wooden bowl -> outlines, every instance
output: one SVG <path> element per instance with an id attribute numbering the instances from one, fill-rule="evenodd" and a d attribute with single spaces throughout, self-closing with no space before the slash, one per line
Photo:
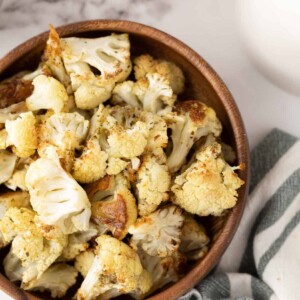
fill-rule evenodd
<path id="1" fill-rule="evenodd" d="M 178 282 L 167 287 L 148 298 L 154 300 L 175 299 L 186 292 L 207 275 L 217 263 L 229 244 L 236 230 L 242 215 L 248 189 L 249 175 L 249 156 L 246 132 L 238 109 L 228 89 L 216 73 L 205 61 L 200 55 L 175 38 L 154 28 L 133 22 L 112 20 L 97 20 L 75 23 L 57 28 L 58 33 L 63 36 L 97 37 L 106 35 L 112 32 L 124 32 L 129 33 L 131 42 L 133 55 L 148 53 L 156 57 L 173 61 L 183 70 L 186 78 L 186 92 L 179 98 L 184 99 L 199 99 L 214 108 L 224 127 L 224 132 L 222 138 L 235 148 L 237 155 L 237 164 L 243 163 L 246 167 L 238 173 L 246 183 L 240 190 L 237 205 L 222 218 L 206 218 L 206 223 L 212 240 L 210 250 L 204 258 L 193 265 L 185 276 Z M 25 42 L 6 55 L 0 62 L 0 80 L 25 69 L 32 69 L 36 67 L 48 36 L 47 31 Z M 0 274 L 0 288 L 15 299 L 47 299 L 48 295 L 26 293 L 22 291 Z M 71 299 L 71 295 L 69 295 L 63 299 Z"/>

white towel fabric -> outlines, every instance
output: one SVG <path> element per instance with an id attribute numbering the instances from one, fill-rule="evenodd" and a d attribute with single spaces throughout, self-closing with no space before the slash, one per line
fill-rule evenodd
<path id="1" fill-rule="evenodd" d="M 180 300 L 215 300 L 224 299 L 285 300 L 300 300 L 300 294 L 298 290 L 300 283 L 300 142 L 294 137 L 275 129 L 251 152 L 251 176 L 250 193 L 241 222 L 233 240 L 218 264 L 213 273 L 201 282 Z"/>

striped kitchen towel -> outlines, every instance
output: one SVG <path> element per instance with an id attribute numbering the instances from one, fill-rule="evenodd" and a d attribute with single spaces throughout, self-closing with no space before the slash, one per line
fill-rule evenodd
<path id="1" fill-rule="evenodd" d="M 294 137 L 278 130 L 274 130 L 251 152 L 251 176 L 250 193 L 241 222 L 232 242 L 221 259 L 214 272 L 179 300 L 191 300 L 248 299 L 263 300 L 267 299 L 276 300 L 300 300 L 300 294 L 298 290 L 300 286 L 300 141 Z"/>

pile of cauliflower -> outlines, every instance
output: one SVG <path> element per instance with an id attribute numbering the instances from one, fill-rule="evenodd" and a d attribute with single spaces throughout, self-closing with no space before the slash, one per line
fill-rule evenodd
<path id="1" fill-rule="evenodd" d="M 198 260 L 208 252 L 209 238 L 204 227 L 199 222 L 199 217 L 222 215 L 236 204 L 239 187 L 244 183 L 234 171 L 239 168 L 230 166 L 236 159 L 231 147 L 220 142 L 222 127 L 213 109 L 198 101 L 176 101 L 178 95 L 184 92 L 184 74 L 173 62 L 153 58 L 146 54 L 131 59 L 128 34 L 117 34 L 96 38 L 60 38 L 52 26 L 41 62 L 35 71 L 20 73 L 0 83 L 0 181 L 2 193 L 0 197 L 0 246 L 9 252 L 2 262 L 6 276 L 25 290 L 50 292 L 52 297 L 61 297 L 77 282 L 80 286 L 74 297 L 79 300 L 106 299 L 127 294 L 136 299 L 142 299 L 168 283 L 177 281 L 184 273 L 187 261 Z"/>

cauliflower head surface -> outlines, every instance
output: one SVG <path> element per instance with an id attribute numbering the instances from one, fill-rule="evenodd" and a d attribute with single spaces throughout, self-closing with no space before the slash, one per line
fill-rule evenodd
<path id="1" fill-rule="evenodd" d="M 172 141 L 173 147 L 172 151 L 168 157 L 167 163 L 169 170 L 173 173 L 179 170 L 185 162 L 187 156 L 194 143 L 202 137 L 212 134 L 215 136 L 219 136 L 221 134 L 222 128 L 221 124 L 216 115 L 215 111 L 211 108 L 207 107 L 204 103 L 194 100 L 179 102 L 175 107 L 175 111 L 170 113 L 165 116 L 165 119 L 168 124 L 168 126 L 172 131 L 171 139 Z"/>
<path id="2" fill-rule="evenodd" d="M 184 90 L 185 79 L 183 73 L 180 68 L 173 63 L 165 60 L 155 59 L 151 56 L 147 54 L 138 56 L 134 60 L 134 73 L 136 80 L 140 79 L 145 78 L 148 73 L 157 73 L 159 74 L 168 80 L 172 89 L 175 94 L 181 94 Z"/>
<path id="3" fill-rule="evenodd" d="M 148 255 L 163 257 L 169 256 L 179 248 L 180 243 L 181 229 L 183 224 L 184 218 L 182 214 L 182 209 L 173 205 L 171 206 L 167 206 L 157 210 L 149 215 L 144 217 L 138 218 L 136 223 L 129 228 L 129 233 L 132 234 L 131 243 L 132 247 L 136 249 L 139 245 Z"/>
<path id="4" fill-rule="evenodd" d="M 180 206 L 188 212 L 202 216 L 212 215 L 219 216 L 226 210 L 233 207 L 236 203 L 238 194 L 237 191 L 241 186 L 243 182 L 234 171 L 234 169 L 227 164 L 222 157 L 221 145 L 216 142 L 212 142 L 211 144 L 206 145 L 197 152 L 196 157 L 196 161 L 189 166 L 184 172 L 175 178 L 175 183 L 171 189 L 174 194 L 173 202 Z"/>
<path id="5" fill-rule="evenodd" d="M 112 233 L 115 238 L 121 240 L 127 235 L 129 226 L 133 225 L 136 221 L 137 217 L 137 212 L 136 201 L 130 191 L 126 188 L 117 189 L 114 193 L 114 196 L 110 197 L 103 201 L 97 201 L 92 203 L 92 220 L 96 223 L 105 224 Z"/>
<path id="6" fill-rule="evenodd" d="M 75 159 L 72 172 L 74 179 L 81 183 L 90 183 L 96 181 L 105 175 L 106 171 L 108 155 L 106 152 L 102 151 L 98 140 L 94 138 L 88 141 L 86 146 L 83 151 L 82 155 L 78 158 Z"/>
<path id="7" fill-rule="evenodd" d="M 156 210 L 159 205 L 164 201 L 168 200 L 169 197 L 168 192 L 170 189 L 171 181 L 171 177 L 168 170 L 167 166 L 165 164 L 161 164 L 158 159 L 154 156 L 150 155 L 145 155 L 142 159 L 142 164 L 138 171 L 136 176 L 137 180 L 136 189 L 136 193 L 138 201 L 138 205 L 139 215 L 144 216 L 149 214 Z"/>
<path id="8" fill-rule="evenodd" d="M 37 148 L 38 144 L 38 137 L 36 125 L 36 119 L 32 112 L 27 112 L 25 113 L 21 113 L 17 119 L 11 121 L 9 120 L 5 122 L 5 128 L 7 132 L 8 136 L 7 137 L 7 141 L 8 145 L 13 145 L 13 150 L 17 156 L 22 157 L 29 157 L 34 153 Z"/>
<path id="9" fill-rule="evenodd" d="M 62 112 L 68 104 L 68 95 L 66 90 L 62 83 L 52 77 L 44 75 L 38 75 L 33 81 L 34 89 L 32 95 L 26 99 L 26 104 L 27 108 L 31 111 L 35 111 L 43 109 L 50 109 L 57 113 Z"/>

